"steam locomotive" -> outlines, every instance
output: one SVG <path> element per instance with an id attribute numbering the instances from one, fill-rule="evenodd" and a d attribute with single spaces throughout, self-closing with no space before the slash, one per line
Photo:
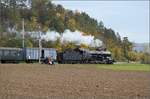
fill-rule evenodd
<path id="1" fill-rule="evenodd" d="M 114 60 L 112 59 L 111 54 L 109 51 L 103 50 L 95 50 L 91 51 L 87 49 L 80 48 L 72 49 L 66 49 L 65 51 L 61 52 L 57 52 L 56 49 L 52 48 L 42 48 L 40 53 L 39 51 L 39 48 L 12 48 L 0 47 L 0 63 L 6 63 L 10 62 L 13 63 L 17 63 L 22 61 L 23 62 L 35 62 L 39 60 L 39 54 L 42 61 L 49 57 L 54 61 L 56 61 L 61 64 L 79 64 L 77 63 L 83 64 L 88 63 L 93 64 L 91 63 L 97 64 L 101 64 L 99 63 L 106 64 L 113 64 Z"/>
<path id="2" fill-rule="evenodd" d="M 113 64 L 114 60 L 113 58 L 112 60 L 111 53 L 109 51 L 103 50 L 97 50 L 99 49 L 91 51 L 87 49 L 79 48 L 75 48 L 77 49 L 68 49 L 63 52 L 57 54 L 57 59 L 58 63 L 67 64 L 75 64 L 79 63 L 80 64 L 86 64 L 88 63 L 93 64 L 91 63 L 96 64 Z"/>

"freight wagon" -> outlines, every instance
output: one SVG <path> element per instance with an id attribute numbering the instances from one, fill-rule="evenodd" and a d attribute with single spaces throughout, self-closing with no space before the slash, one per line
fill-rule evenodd
<path id="1" fill-rule="evenodd" d="M 3 63 L 9 62 L 14 63 L 23 61 L 28 62 L 38 61 L 39 57 L 39 53 L 40 53 L 42 54 L 40 56 L 41 60 L 42 60 L 46 58 L 46 57 L 50 57 L 54 60 L 56 60 L 57 54 L 55 49 L 53 48 L 43 48 L 42 47 L 41 52 L 39 52 L 39 48 L 23 48 L 25 49 L 19 48 L 12 48 L 0 47 L 0 62 Z"/>
<path id="2" fill-rule="evenodd" d="M 57 54 L 55 49 L 53 48 L 42 48 L 40 53 L 39 51 L 39 48 L 25 48 L 23 52 L 24 52 L 25 60 L 28 61 L 28 60 L 31 61 L 37 61 L 39 58 L 39 54 L 41 57 L 41 60 L 43 60 L 47 57 L 50 57 L 54 60 L 56 60 Z M 41 55 L 40 54 L 41 52 Z"/>

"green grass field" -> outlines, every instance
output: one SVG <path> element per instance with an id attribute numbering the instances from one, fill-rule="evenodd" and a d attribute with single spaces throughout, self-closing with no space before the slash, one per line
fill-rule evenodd
<path id="1" fill-rule="evenodd" d="M 146 64 L 113 64 L 111 65 L 96 65 L 97 68 L 104 69 L 118 70 L 120 71 L 121 70 L 125 70 L 129 71 L 127 70 L 132 71 L 150 71 L 150 65 Z"/>

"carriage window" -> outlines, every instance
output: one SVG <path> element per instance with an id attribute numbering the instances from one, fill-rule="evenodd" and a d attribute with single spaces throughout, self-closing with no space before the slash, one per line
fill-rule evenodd
<path id="1" fill-rule="evenodd" d="M 4 56 L 5 56 L 9 55 L 9 51 L 7 50 L 4 51 Z"/>
<path id="2" fill-rule="evenodd" d="M 2 56 L 2 51 L 0 49 L 0 56 Z"/>
<path id="3" fill-rule="evenodd" d="M 10 51 L 10 55 L 13 56 L 14 56 L 18 53 L 15 51 Z"/>

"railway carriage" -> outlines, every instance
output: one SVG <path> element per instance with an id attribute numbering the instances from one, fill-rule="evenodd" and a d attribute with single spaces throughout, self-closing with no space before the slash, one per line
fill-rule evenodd
<path id="1" fill-rule="evenodd" d="M 23 60 L 23 50 L 20 48 L 12 48 L 0 47 L 0 62 L 5 63 L 5 62 L 9 63 L 10 62 L 14 62 L 12 63 L 17 62 Z"/>
<path id="2" fill-rule="evenodd" d="M 42 47 L 41 52 L 39 52 L 39 48 L 23 48 L 25 49 L 19 48 L 14 48 L 0 47 L 0 62 L 3 63 L 10 63 L 8 62 L 13 63 L 15 63 L 23 61 L 28 62 L 32 62 L 36 61 L 35 62 L 39 60 L 39 53 L 40 53 L 42 54 L 40 56 L 41 60 L 43 60 L 47 57 L 51 57 L 51 59 L 56 60 L 57 54 L 55 49 L 53 48 L 43 48 Z"/>

